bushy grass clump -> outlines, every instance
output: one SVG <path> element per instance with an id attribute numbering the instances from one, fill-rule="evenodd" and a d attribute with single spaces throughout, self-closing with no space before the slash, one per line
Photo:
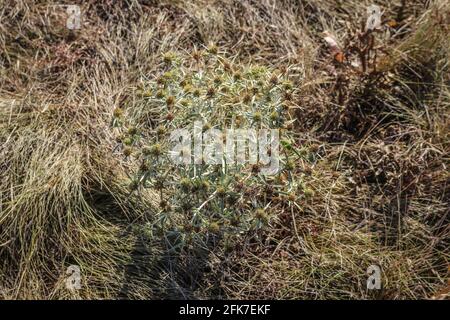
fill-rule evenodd
<path id="1" fill-rule="evenodd" d="M 137 160 L 138 169 L 130 173 L 130 191 L 139 194 L 141 189 L 148 188 L 159 192 L 159 213 L 151 229 L 155 234 L 176 235 L 176 247 L 181 248 L 208 249 L 208 240 L 215 239 L 229 250 L 242 242 L 241 238 L 258 237 L 258 230 L 271 227 L 271 219 L 275 218 L 271 208 L 271 203 L 294 203 L 301 198 L 308 197 L 309 189 L 305 190 L 305 180 L 294 177 L 295 163 L 300 160 L 308 162 L 308 152 L 293 147 L 294 142 L 292 113 L 295 108 L 296 86 L 289 78 L 288 73 L 257 65 L 240 65 L 219 53 L 216 46 L 211 45 L 203 50 L 195 50 L 189 55 L 179 55 L 169 51 L 162 56 L 163 72 L 153 79 L 141 81 L 135 104 L 125 110 L 115 109 L 113 116 L 113 125 L 120 128 L 117 141 L 124 158 Z M 226 130 L 253 129 L 257 135 L 259 129 L 274 129 L 279 132 L 281 155 L 280 168 L 269 175 L 260 172 L 271 163 L 264 164 L 257 159 L 251 164 L 247 155 L 245 163 L 238 163 L 235 158 L 228 163 L 225 155 L 215 164 L 209 164 L 203 159 L 194 165 L 190 148 L 178 152 L 189 152 L 190 164 L 176 164 L 171 157 L 170 133 L 177 129 L 186 129 L 194 140 L 194 124 L 204 139 L 210 129 Z M 199 147 L 203 149 L 205 145 L 204 140 Z M 264 152 L 270 153 L 270 147 Z"/>

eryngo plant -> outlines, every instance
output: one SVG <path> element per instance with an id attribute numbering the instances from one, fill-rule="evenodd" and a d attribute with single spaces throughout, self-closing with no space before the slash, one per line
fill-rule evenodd
<path id="1" fill-rule="evenodd" d="M 277 201 L 295 202 L 297 189 L 302 181 L 293 181 L 291 171 L 295 170 L 295 159 L 300 155 L 293 146 L 293 137 L 289 129 L 293 121 L 288 110 L 294 106 L 296 89 L 286 74 L 263 66 L 251 65 L 243 67 L 220 54 L 215 46 L 211 46 L 206 50 L 193 52 L 190 58 L 183 57 L 173 52 L 168 52 L 162 57 L 163 71 L 154 79 L 144 81 L 136 93 L 136 103 L 127 110 L 115 109 L 113 124 L 120 128 L 119 144 L 126 159 L 132 158 L 138 161 L 140 167 L 131 174 L 130 191 L 139 193 L 142 188 L 151 188 L 159 192 L 159 215 L 153 231 L 176 235 L 175 246 L 199 241 L 203 243 L 208 235 L 224 235 L 227 239 L 241 236 L 260 229 L 269 224 L 271 219 L 270 208 Z M 280 129 L 281 146 L 280 160 L 283 167 L 276 175 L 268 177 L 261 174 L 261 163 L 235 163 L 210 164 L 194 162 L 180 165 L 172 162 L 170 155 L 171 148 L 170 133 L 181 128 L 194 131 L 194 123 L 201 123 L 200 133 L 213 129 Z"/>

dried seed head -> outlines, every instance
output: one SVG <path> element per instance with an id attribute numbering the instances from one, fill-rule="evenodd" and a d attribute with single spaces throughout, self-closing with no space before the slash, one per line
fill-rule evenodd
<path id="1" fill-rule="evenodd" d="M 172 71 L 167 71 L 169 72 L 165 72 L 162 76 L 166 82 L 174 79 L 175 77 L 175 73 Z"/>
<path id="2" fill-rule="evenodd" d="M 199 190 L 202 191 L 207 192 L 209 190 L 209 186 L 210 186 L 208 181 L 207 181 L 204 180 L 200 182 L 199 186 Z"/>
<path id="3" fill-rule="evenodd" d="M 162 151 L 162 148 L 160 144 L 155 144 L 151 146 L 150 146 L 149 150 L 149 154 L 154 156 L 158 156 L 161 155 Z"/>
<path id="4" fill-rule="evenodd" d="M 314 196 L 314 192 L 311 188 L 305 187 L 304 189 L 304 193 L 305 197 L 310 197 Z"/>
<path id="5" fill-rule="evenodd" d="M 293 170 L 295 167 L 294 162 L 290 160 L 288 160 L 285 165 L 285 169 L 289 171 Z"/>
<path id="6" fill-rule="evenodd" d="M 202 55 L 203 55 L 201 51 L 197 50 L 194 50 L 192 54 L 192 58 L 197 62 L 198 62 L 202 59 Z"/>
<path id="7" fill-rule="evenodd" d="M 214 44 L 210 44 L 207 49 L 210 54 L 216 55 L 218 52 L 218 47 Z"/>
<path id="8" fill-rule="evenodd" d="M 170 211 L 171 207 L 169 203 L 165 200 L 161 200 L 160 202 L 160 206 L 162 210 L 166 211 Z"/>
<path id="9" fill-rule="evenodd" d="M 245 185 L 243 181 L 241 180 L 237 180 L 236 182 L 235 189 L 238 193 L 239 192 L 244 189 Z"/>
<path id="10" fill-rule="evenodd" d="M 258 111 L 254 113 L 253 116 L 253 121 L 256 122 L 261 122 L 262 118 L 262 116 L 261 112 Z"/>
<path id="11" fill-rule="evenodd" d="M 216 92 L 214 88 L 213 87 L 209 87 L 207 90 L 207 96 L 208 98 L 212 98 L 214 97 Z"/>
<path id="12" fill-rule="evenodd" d="M 127 157 L 131 155 L 132 153 L 132 148 L 130 147 L 125 147 L 123 150 L 123 154 Z"/>
<path id="13" fill-rule="evenodd" d="M 155 189 L 160 190 L 164 189 L 165 185 L 164 187 L 164 180 L 162 178 L 158 178 L 154 185 Z"/>
<path id="14" fill-rule="evenodd" d="M 208 231 L 212 233 L 215 233 L 216 234 L 220 232 L 220 225 L 216 222 L 211 222 L 208 226 Z"/>
<path id="15" fill-rule="evenodd" d="M 239 128 L 242 124 L 242 117 L 238 116 L 236 116 L 235 121 L 235 123 L 234 121 L 236 127 Z"/>
<path id="16" fill-rule="evenodd" d="M 190 84 L 185 84 L 187 85 L 183 86 L 183 91 L 188 94 L 191 93 L 192 93 L 193 89 L 192 85 Z"/>
<path id="17" fill-rule="evenodd" d="M 155 98 L 161 99 L 165 97 L 165 93 L 163 89 L 162 91 L 161 89 L 157 91 L 155 96 L 157 97 Z"/>
<path id="18" fill-rule="evenodd" d="M 265 185 L 264 189 L 264 193 L 270 197 L 274 192 L 274 189 L 272 185 L 266 184 L 268 185 Z"/>
<path id="19" fill-rule="evenodd" d="M 279 82 L 278 76 L 275 74 L 274 74 L 270 77 L 269 81 L 273 86 L 274 84 L 274 86 L 278 84 Z"/>
<path id="20" fill-rule="evenodd" d="M 208 123 L 204 123 L 202 127 L 202 131 L 204 132 L 210 129 L 211 129 L 211 124 L 207 122 Z"/>
<path id="21" fill-rule="evenodd" d="M 274 184 L 280 185 L 284 185 L 286 181 L 286 177 L 283 175 L 278 176 L 276 177 L 274 182 L 276 183 Z"/>
<path id="22" fill-rule="evenodd" d="M 144 97 L 148 98 L 152 96 L 152 94 L 151 90 L 147 90 L 143 92 L 142 95 Z"/>
<path id="23" fill-rule="evenodd" d="M 310 151 L 313 152 L 318 152 L 320 148 L 320 144 L 316 143 L 314 143 L 310 145 Z"/>
<path id="24" fill-rule="evenodd" d="M 140 171 L 144 172 L 148 171 L 149 167 L 147 163 L 148 162 L 143 161 L 140 166 L 140 168 L 139 166 Z"/>
<path id="25" fill-rule="evenodd" d="M 182 79 L 179 83 L 179 86 L 183 88 L 185 86 L 189 83 L 188 82 L 186 79 Z"/>
<path id="26" fill-rule="evenodd" d="M 159 137 L 165 134 L 166 132 L 166 128 L 163 126 L 161 125 L 157 127 L 156 132 Z"/>
<path id="27" fill-rule="evenodd" d="M 166 103 L 168 107 L 170 107 L 174 105 L 176 100 L 177 99 L 173 96 L 169 96 L 168 98 L 167 96 Z"/>
<path id="28" fill-rule="evenodd" d="M 114 109 L 113 113 L 114 117 L 118 118 L 121 117 L 122 117 L 123 113 L 123 109 L 119 107 L 118 107 Z"/>
<path id="29" fill-rule="evenodd" d="M 283 88 L 286 90 L 292 90 L 293 86 L 293 83 L 291 81 L 287 80 L 283 82 Z"/>
<path id="30" fill-rule="evenodd" d="M 156 80 L 156 83 L 159 85 L 165 85 L 167 83 L 167 79 L 163 76 L 162 76 L 160 77 Z"/>
<path id="31" fill-rule="evenodd" d="M 222 78 L 220 76 L 216 76 L 213 81 L 216 85 L 220 85 L 222 82 Z"/>
<path id="32" fill-rule="evenodd" d="M 256 219 L 260 220 L 264 222 L 267 222 L 268 220 L 268 216 L 264 209 L 260 208 L 258 209 L 256 209 L 254 214 Z"/>
<path id="33" fill-rule="evenodd" d="M 289 110 L 290 108 L 291 102 L 287 100 L 284 100 L 281 105 L 282 109 L 285 111 Z"/>
<path id="34" fill-rule="evenodd" d="M 183 107 L 187 107 L 189 104 L 189 100 L 187 99 L 182 99 L 180 102 L 180 103 Z"/>
<path id="35" fill-rule="evenodd" d="M 169 112 L 166 116 L 166 120 L 171 121 L 174 119 L 174 115 L 173 114 Z"/>
<path id="36" fill-rule="evenodd" d="M 287 91 L 284 93 L 284 100 L 287 101 L 292 101 L 293 96 L 291 92 Z"/>
<path id="37" fill-rule="evenodd" d="M 242 100 L 244 104 L 247 104 L 251 102 L 252 97 L 247 93 L 245 94 L 244 95 Z"/>
<path id="38" fill-rule="evenodd" d="M 124 141 L 122 141 L 124 145 L 129 146 L 131 146 L 133 143 L 133 139 L 132 139 L 129 137 L 126 138 L 122 140 Z"/>
<path id="39" fill-rule="evenodd" d="M 164 53 L 163 57 L 163 61 L 167 64 L 169 64 L 173 63 L 176 59 L 176 54 L 174 52 L 170 51 L 165 53 Z"/>
<path id="40" fill-rule="evenodd" d="M 218 195 L 220 197 L 224 197 L 226 194 L 226 189 L 224 187 L 220 186 L 216 189 L 217 196 Z"/>
<path id="41" fill-rule="evenodd" d="M 138 131 L 136 127 L 130 127 L 128 130 L 128 134 L 132 135 L 136 135 L 138 132 Z"/>
<path id="42" fill-rule="evenodd" d="M 293 192 L 288 195 L 288 200 L 292 202 L 294 202 L 296 199 L 297 198 L 295 192 L 294 194 Z"/>
<path id="43" fill-rule="evenodd" d="M 184 179 L 181 179 L 180 184 L 181 189 L 185 192 L 189 192 L 191 189 L 191 183 L 190 179 L 186 178 L 182 178 Z"/>
<path id="44" fill-rule="evenodd" d="M 279 120 L 279 116 L 278 112 L 274 111 L 270 114 L 270 120 L 273 121 L 277 121 Z"/>
<path id="45" fill-rule="evenodd" d="M 260 172 L 261 169 L 259 164 L 253 164 L 251 168 L 252 173 L 256 174 Z"/>
<path id="46" fill-rule="evenodd" d="M 224 60 L 223 63 L 223 67 L 225 71 L 230 72 L 232 69 L 232 67 L 229 61 L 228 60 Z"/>

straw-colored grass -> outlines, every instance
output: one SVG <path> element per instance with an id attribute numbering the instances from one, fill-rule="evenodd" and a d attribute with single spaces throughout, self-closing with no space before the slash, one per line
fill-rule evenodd
<path id="1" fill-rule="evenodd" d="M 83 20 L 80 31 L 67 30 L 65 10 L 52 1 L 0 1 L 0 299 L 207 298 L 268 299 L 362 299 L 449 298 L 449 166 L 450 46 L 450 8 L 447 1 L 377 1 L 384 11 L 383 32 L 374 34 L 376 44 L 363 52 L 378 55 L 375 63 L 360 61 L 354 47 L 365 43 L 370 36 L 358 36 L 370 1 L 227 0 L 223 1 L 123 1 L 113 6 L 109 0 L 80 2 Z M 162 56 L 170 50 L 184 56 L 205 48 L 212 42 L 239 68 L 254 64 L 285 74 L 296 86 L 289 118 L 296 120 L 288 129 L 295 151 L 300 153 L 292 172 L 293 181 L 303 186 L 297 194 L 262 200 L 271 216 L 266 227 L 243 234 L 232 234 L 208 221 L 199 231 L 201 240 L 174 250 L 174 236 L 153 228 L 161 216 L 160 191 L 153 188 L 130 189 L 130 177 L 139 165 L 136 157 L 125 157 L 117 149 L 117 129 L 112 125 L 114 109 L 121 108 L 125 113 L 151 116 L 132 120 L 150 133 L 161 112 L 160 105 L 143 104 L 138 93 L 143 84 L 150 85 L 166 70 Z M 69 265 L 81 266 L 82 290 L 70 291 L 65 287 L 66 270 Z M 374 263 L 382 268 L 382 290 L 366 290 L 367 268 Z M 323 32 L 335 39 L 346 59 L 333 58 Z M 243 200 L 253 202 L 259 187 L 251 185 Z M 174 228 L 179 236 L 186 230 L 176 227 L 182 220 L 178 214 Z M 194 63 L 185 68 L 202 68 Z"/>

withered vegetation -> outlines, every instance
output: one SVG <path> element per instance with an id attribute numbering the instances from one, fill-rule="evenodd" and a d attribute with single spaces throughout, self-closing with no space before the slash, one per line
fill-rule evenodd
<path id="1" fill-rule="evenodd" d="M 260 299 L 388 299 L 449 298 L 449 209 L 450 3 L 444 0 L 376 1 L 383 11 L 380 29 L 365 31 L 367 1 L 312 0 L 201 0 L 195 1 L 109 0 L 69 1 L 81 6 L 82 22 L 79 31 L 66 28 L 67 15 L 60 1 L 0 0 L 0 299 L 207 298 Z M 258 168 L 248 168 L 252 179 L 233 178 L 233 184 L 218 177 L 196 180 L 187 174 L 172 191 L 156 180 L 145 188 L 133 179 L 137 171 L 148 172 L 140 150 L 157 157 L 162 149 L 157 143 L 145 149 L 135 137 L 154 137 L 171 128 L 166 124 L 179 121 L 183 110 L 192 110 L 192 101 L 182 101 L 186 92 L 205 102 L 223 93 L 236 114 L 244 114 L 257 95 L 264 95 L 271 85 L 280 89 L 284 110 L 246 113 L 248 121 L 277 123 L 289 136 L 282 149 L 284 171 L 272 181 L 258 181 Z M 164 92 L 165 81 L 179 81 L 179 75 L 165 74 L 172 59 L 183 59 L 179 71 L 184 76 L 209 69 L 209 63 L 218 63 L 224 71 L 205 84 L 179 83 L 180 93 Z M 167 200 L 177 189 L 192 195 L 195 207 L 212 194 L 214 199 L 200 220 L 190 206 Z M 367 269 L 372 264 L 382 268 L 382 290 L 366 290 Z M 66 268 L 71 265 L 81 266 L 82 290 L 66 289 Z M 265 72 L 264 81 L 253 88 L 232 84 L 246 79 L 248 68 Z M 225 202 L 231 202 L 238 216 L 224 210 Z M 167 107 L 179 110 L 171 115 Z"/>

